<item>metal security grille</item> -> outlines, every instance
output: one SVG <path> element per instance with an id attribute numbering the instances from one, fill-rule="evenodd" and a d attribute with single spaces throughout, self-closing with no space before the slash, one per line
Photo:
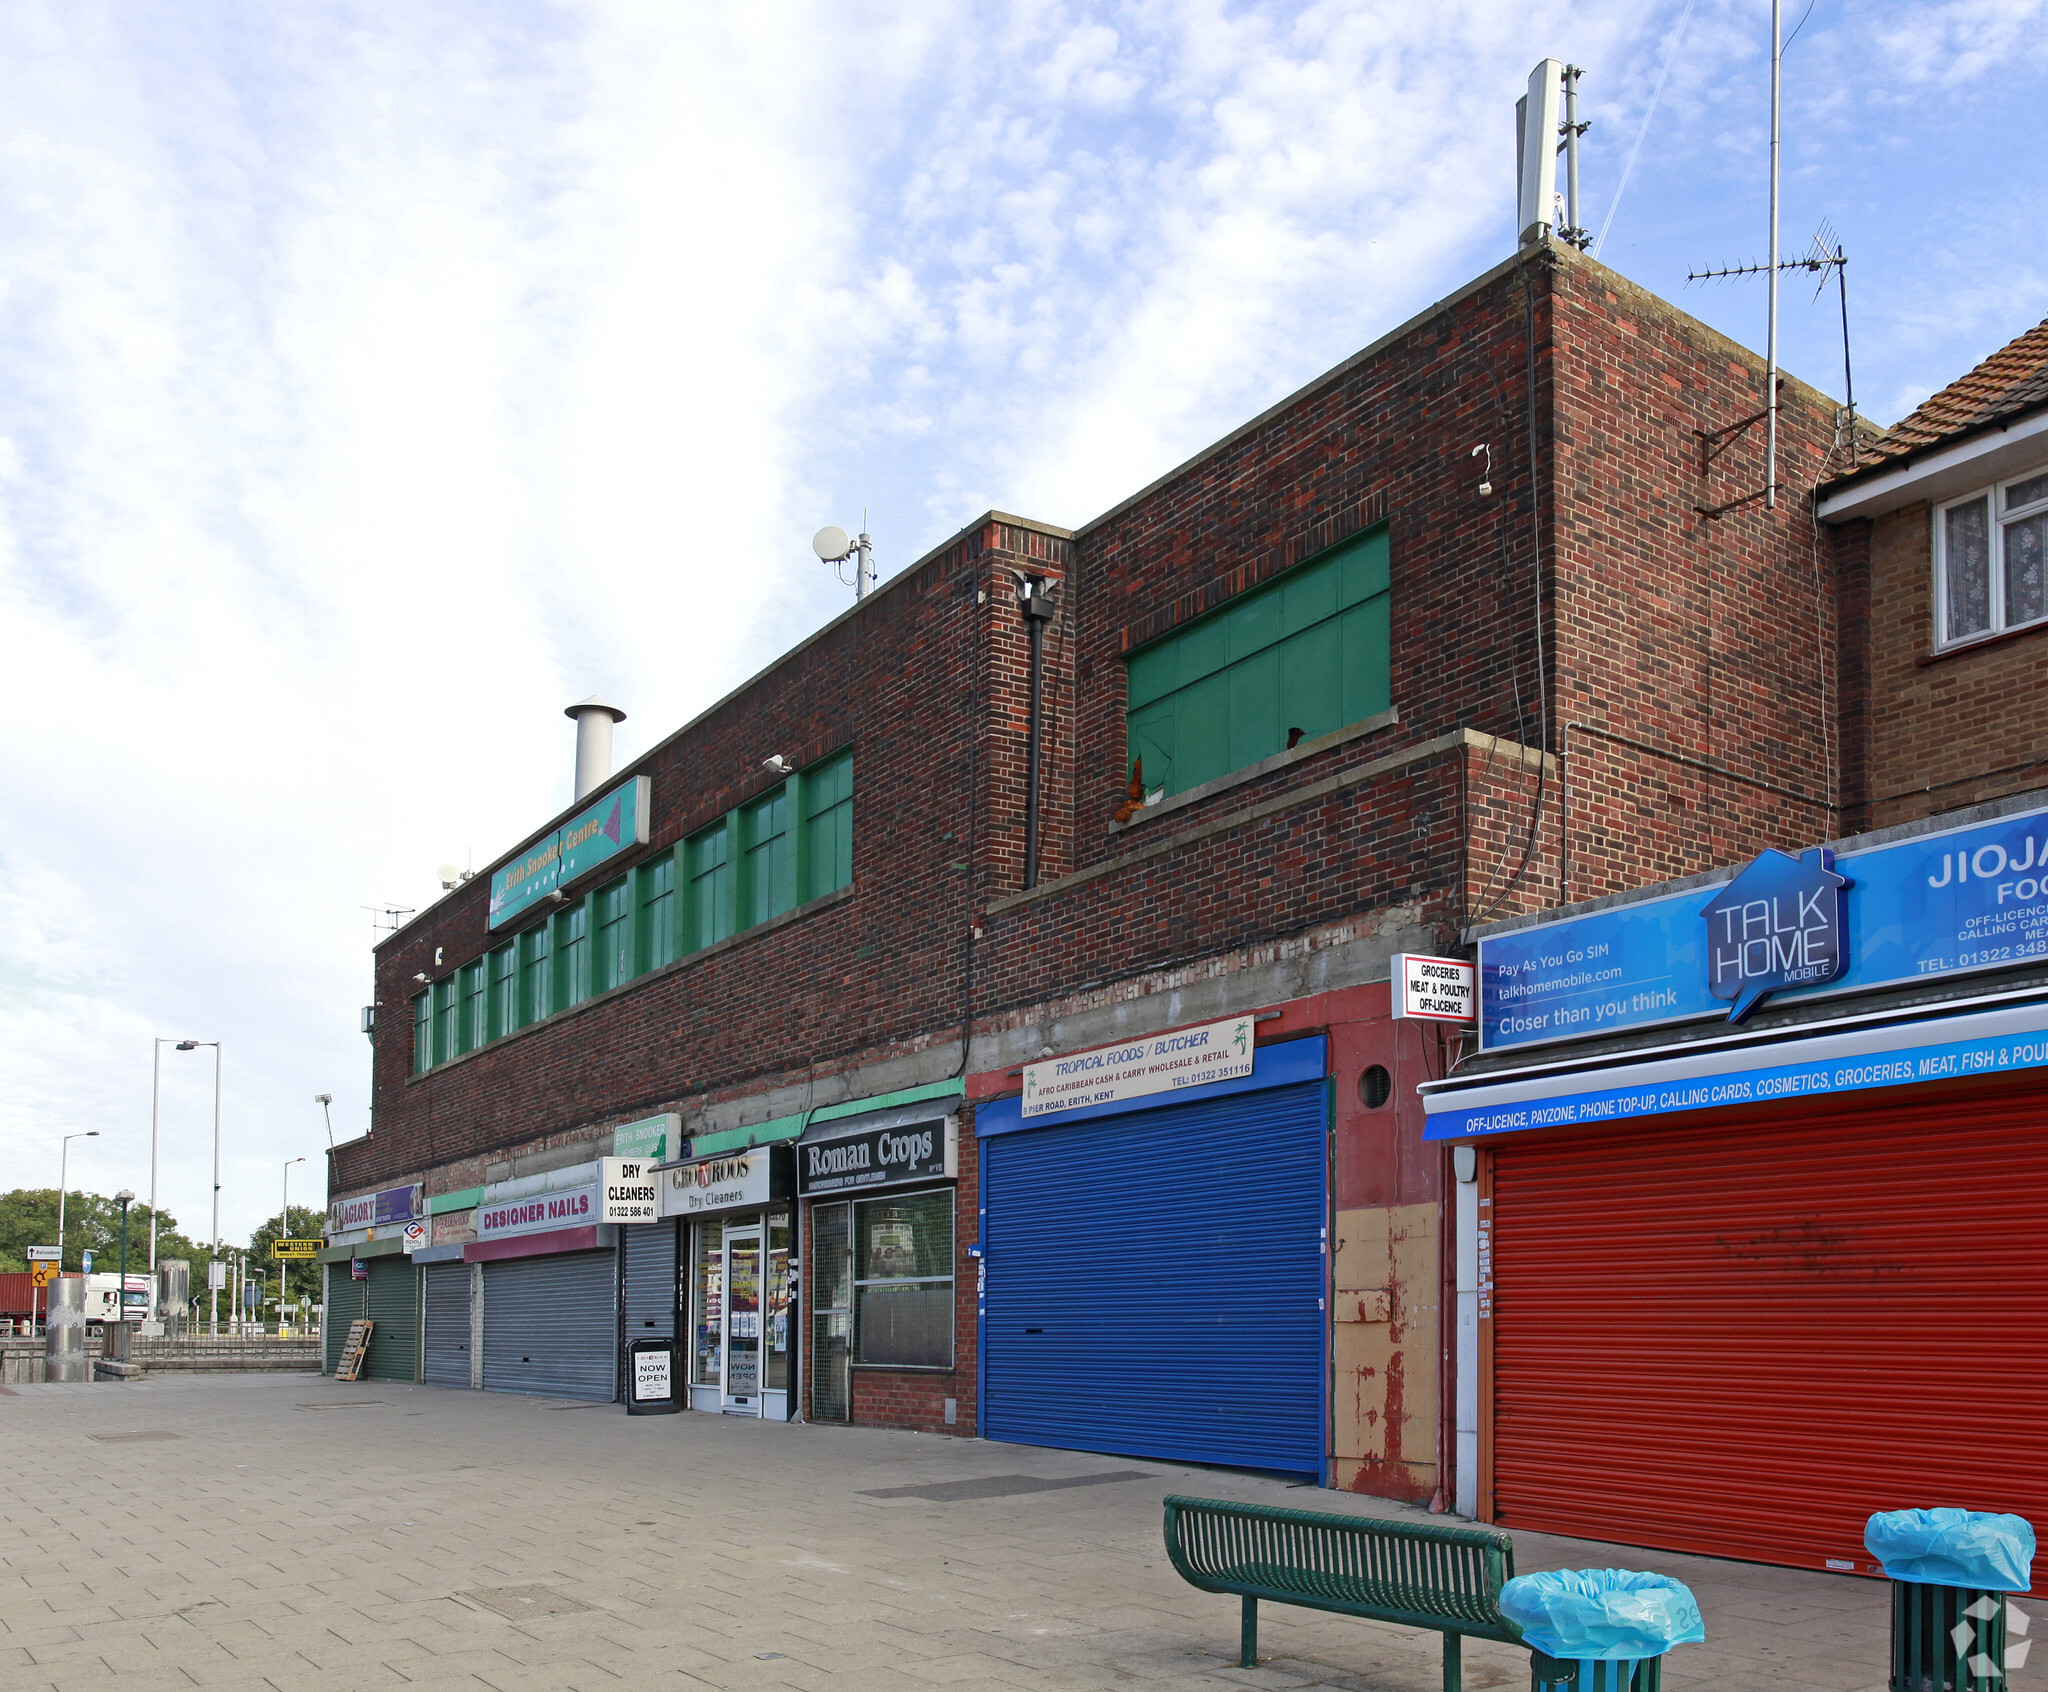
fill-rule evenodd
<path id="1" fill-rule="evenodd" d="M 842 1423 L 850 1419 L 850 1371 L 852 1320 L 851 1205 L 840 1202 L 814 1205 L 811 1212 L 811 1291 L 812 1305 L 810 1359 L 811 1393 L 810 1420 Z"/>
<path id="2" fill-rule="evenodd" d="M 1318 1475 L 1324 1459 L 1326 1085 L 1316 1082 L 1001 1135 L 981 1141 L 985 1263 L 983 1431 L 991 1439 Z"/>
<path id="3" fill-rule="evenodd" d="M 472 1269 L 465 1261 L 423 1265 L 424 1334 L 422 1349 L 422 1381 L 432 1384 L 467 1388 L 471 1383 L 471 1327 L 470 1292 Z"/>
<path id="4" fill-rule="evenodd" d="M 363 1295 L 361 1312 L 376 1322 L 361 1378 L 411 1382 L 418 1378 L 420 1328 L 418 1271 L 408 1255 L 395 1254 L 368 1259 L 369 1280 L 351 1284 Z"/>
<path id="5" fill-rule="evenodd" d="M 623 1227 L 625 1336 L 628 1341 L 647 1338 L 673 1338 L 677 1296 L 677 1221 L 671 1221 Z"/>
<path id="6" fill-rule="evenodd" d="M 1504 1526 L 1775 1563 L 1874 1572 L 1862 1535 L 1870 1512 L 1939 1503 L 2048 1519 L 2048 1468 L 2040 1461 L 2040 1414 L 2048 1384 L 2048 1099 L 2033 1095 L 1953 1097 L 1888 1107 L 1804 1102 L 1794 1118 L 1726 1124 L 1708 1116 L 1574 1139 L 1493 1144 L 1495 1517 Z"/>
<path id="7" fill-rule="evenodd" d="M 483 1266 L 484 1340 L 483 1380 L 484 1388 L 606 1401 L 616 1397 L 617 1258 L 608 1250 L 489 1262 Z"/>

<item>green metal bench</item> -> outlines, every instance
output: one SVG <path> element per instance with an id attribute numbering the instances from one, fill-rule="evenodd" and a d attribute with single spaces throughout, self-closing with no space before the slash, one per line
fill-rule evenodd
<path id="1" fill-rule="evenodd" d="M 1502 1586 L 1514 1574 L 1512 1539 L 1505 1532 L 1462 1527 L 1432 1526 L 1170 1495 L 1165 1501 L 1165 1541 L 1168 1557 L 1183 1577 L 1198 1588 L 1242 1597 L 1241 1668 L 1257 1664 L 1257 1604 L 1263 1599 L 1440 1632 L 1443 1636 L 1444 1692 L 1461 1692 L 1461 1640 L 1469 1636 L 1519 1645 L 1520 1632 L 1497 1608 Z"/>

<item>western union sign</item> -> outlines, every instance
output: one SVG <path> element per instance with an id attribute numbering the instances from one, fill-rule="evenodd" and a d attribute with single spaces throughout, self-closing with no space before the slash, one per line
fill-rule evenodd
<path id="1" fill-rule="evenodd" d="M 316 1260 L 322 1242 L 316 1237 L 300 1238 L 281 1238 L 272 1240 L 271 1255 L 273 1260 Z"/>

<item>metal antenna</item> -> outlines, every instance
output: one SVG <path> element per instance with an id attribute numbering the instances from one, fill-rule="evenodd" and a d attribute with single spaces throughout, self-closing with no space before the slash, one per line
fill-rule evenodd
<path id="1" fill-rule="evenodd" d="M 1578 140 L 1591 126 L 1590 120 L 1581 123 L 1577 117 L 1578 82 L 1583 73 L 1580 67 L 1567 63 L 1562 72 L 1565 112 L 1560 128 L 1562 139 L 1560 147 L 1566 158 L 1567 174 L 1566 227 L 1559 231 L 1560 238 L 1583 252 L 1591 245 L 1592 235 L 1580 222 Z"/>
<path id="2" fill-rule="evenodd" d="M 1770 93 L 1769 292 L 1767 340 L 1767 420 L 1765 507 L 1774 510 L 1777 500 L 1778 376 L 1777 342 L 1778 326 L 1778 279 L 1780 227 L 1781 85 L 1782 61 L 1782 0 L 1771 0 L 1772 45 Z"/>

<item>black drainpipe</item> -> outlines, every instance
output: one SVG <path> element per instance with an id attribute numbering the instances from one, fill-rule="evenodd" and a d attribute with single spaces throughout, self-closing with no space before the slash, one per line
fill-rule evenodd
<path id="1" fill-rule="evenodd" d="M 1025 855 L 1023 885 L 1027 890 L 1036 886 L 1038 878 L 1042 747 L 1043 639 L 1045 623 L 1054 613 L 1050 588 L 1043 578 L 1025 577 L 1019 581 L 1019 602 L 1030 634 L 1030 703 Z"/>

